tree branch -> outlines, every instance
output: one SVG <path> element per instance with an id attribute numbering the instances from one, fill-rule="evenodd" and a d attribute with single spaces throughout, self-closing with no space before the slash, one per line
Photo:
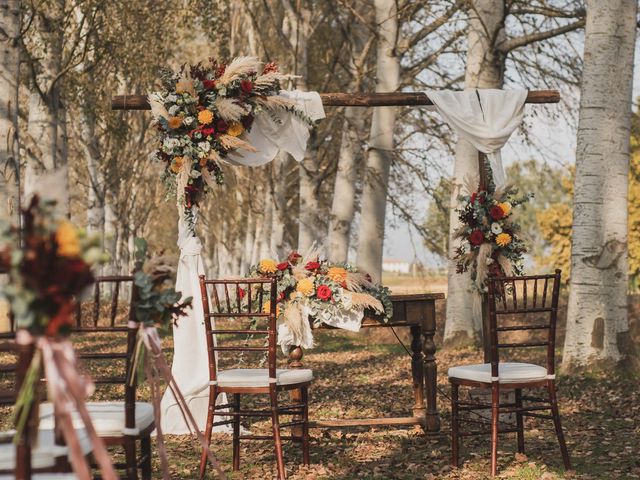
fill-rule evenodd
<path id="1" fill-rule="evenodd" d="M 584 27 L 585 23 L 585 19 L 583 18 L 571 23 L 563 26 L 548 30 L 534 33 L 506 40 L 496 46 L 497 50 L 504 54 L 506 54 L 513 50 L 523 46 L 567 33 L 578 29 Z"/>

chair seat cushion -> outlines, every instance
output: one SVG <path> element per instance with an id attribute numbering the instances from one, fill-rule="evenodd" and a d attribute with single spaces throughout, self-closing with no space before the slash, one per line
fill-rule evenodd
<path id="1" fill-rule="evenodd" d="M 125 402 L 88 402 L 86 405 L 96 432 L 101 437 L 119 437 L 123 435 L 123 430 L 125 427 Z M 154 421 L 154 416 L 153 407 L 150 403 L 142 402 L 136 402 L 135 407 L 136 430 L 142 431 L 150 427 Z M 51 428 L 53 424 L 53 407 L 51 403 L 43 403 L 40 407 L 40 418 L 41 426 Z M 80 416 L 77 412 L 73 412 L 73 419 L 75 428 L 82 428 L 84 425 Z"/>
<path id="2" fill-rule="evenodd" d="M 523 383 L 540 381 L 547 379 L 547 369 L 537 365 L 525 363 L 511 362 L 499 363 L 499 382 L 507 384 L 510 383 Z M 449 378 L 454 378 L 487 383 L 491 383 L 491 363 L 458 366 L 449 368 L 448 373 Z"/>
<path id="3" fill-rule="evenodd" d="M 269 385 L 269 376 L 268 369 L 230 369 L 217 372 L 217 382 L 219 386 L 228 387 L 265 387 Z M 308 382 L 313 380 L 313 372 L 309 369 L 277 369 L 276 372 L 277 385 L 289 385 Z"/>
<path id="4" fill-rule="evenodd" d="M 55 466 L 56 458 L 66 456 L 69 452 L 67 446 L 55 444 L 55 435 L 53 429 L 39 427 L 36 447 L 31 450 L 31 464 L 33 469 L 43 469 Z M 15 468 L 16 446 L 12 443 L 0 443 L 0 470 L 12 470 Z M 76 430 L 81 448 L 84 455 L 91 453 L 92 449 L 90 440 L 84 428 Z"/>

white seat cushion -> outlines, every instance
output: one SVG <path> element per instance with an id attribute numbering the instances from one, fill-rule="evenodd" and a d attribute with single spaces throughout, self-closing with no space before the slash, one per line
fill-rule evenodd
<path id="1" fill-rule="evenodd" d="M 499 382 L 507 384 L 510 383 L 521 383 L 541 381 L 547 379 L 547 372 L 546 368 L 533 364 L 513 362 L 499 363 Z M 491 383 L 491 364 L 486 363 L 484 364 L 478 364 L 459 366 L 449 368 L 448 373 L 448 377 L 487 383 Z"/>
<path id="2" fill-rule="evenodd" d="M 42 473 L 40 474 L 34 474 L 30 476 L 31 480 L 77 480 L 78 477 L 72 473 Z M 15 480 L 16 477 L 12 475 L 0 475 L 0 480 Z"/>
<path id="3" fill-rule="evenodd" d="M 217 382 L 218 386 L 231 387 L 265 387 L 269 385 L 269 374 L 268 369 L 230 369 L 217 372 Z M 288 385 L 307 382 L 313 380 L 313 372 L 309 369 L 277 369 L 276 372 L 277 385 Z"/>
<path id="4" fill-rule="evenodd" d="M 115 437 L 122 436 L 125 425 L 125 406 L 124 402 L 88 402 L 86 405 L 95 429 L 99 436 L 104 437 Z M 146 429 L 154 422 L 154 416 L 153 407 L 150 403 L 142 402 L 136 402 L 135 407 L 135 413 L 136 427 L 140 432 Z M 53 415 L 53 407 L 51 403 L 43 403 L 40 407 L 40 418 L 41 426 L 47 428 L 51 428 L 54 422 Z M 76 411 L 73 415 L 74 426 L 81 429 L 84 425 L 80 416 Z"/>
<path id="5" fill-rule="evenodd" d="M 31 450 L 31 464 L 33 469 L 41 469 L 54 467 L 56 458 L 68 455 L 68 449 L 65 445 L 60 446 L 55 444 L 55 435 L 53 430 L 40 427 L 38 431 L 37 445 Z M 16 446 L 12 443 L 2 443 L 0 446 L 0 470 L 13 470 L 15 467 Z M 76 430 L 81 448 L 84 455 L 88 455 L 92 450 L 90 439 L 84 429 L 78 429 Z"/>

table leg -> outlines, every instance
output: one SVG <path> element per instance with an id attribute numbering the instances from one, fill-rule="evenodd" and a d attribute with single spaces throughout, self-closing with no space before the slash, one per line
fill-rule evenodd
<path id="1" fill-rule="evenodd" d="M 436 402 L 437 384 L 437 368 L 435 356 L 436 348 L 434 340 L 435 330 L 435 305 L 432 305 L 429 312 L 430 321 L 422 327 L 423 341 L 422 348 L 424 357 L 425 383 L 426 407 L 426 429 L 427 433 L 436 433 L 440 431 L 440 420 Z"/>
<path id="2" fill-rule="evenodd" d="M 294 369 L 299 369 L 303 367 L 302 358 L 304 353 L 301 347 L 297 346 L 292 346 L 289 351 L 289 356 L 288 367 Z M 292 404 L 301 404 L 303 399 L 301 390 L 290 390 L 290 397 Z M 295 425 L 291 427 L 292 436 L 302 437 L 303 433 L 302 425 Z M 292 419 L 297 420 L 302 419 L 302 415 L 295 415 Z"/>
<path id="3" fill-rule="evenodd" d="M 411 364 L 414 397 L 413 416 L 422 420 L 421 423 L 424 431 L 426 431 L 426 418 L 425 395 L 425 391 L 424 387 L 425 383 L 424 371 L 422 329 L 419 324 L 410 325 L 412 359 Z"/>

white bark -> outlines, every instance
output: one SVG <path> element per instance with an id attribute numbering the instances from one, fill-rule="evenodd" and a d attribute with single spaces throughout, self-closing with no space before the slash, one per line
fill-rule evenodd
<path id="1" fill-rule="evenodd" d="M 587 1 L 587 16 L 585 36 L 584 61 L 577 144 L 569 305 L 563 365 L 566 369 L 583 367 L 594 364 L 609 366 L 624 359 L 630 342 L 627 312 L 627 280 L 628 270 L 627 247 L 627 206 L 631 104 L 637 4 L 632 0 Z"/>
<path id="2" fill-rule="evenodd" d="M 278 258 L 283 258 L 288 253 L 284 238 L 287 218 L 286 192 L 287 186 L 287 173 L 291 163 L 291 159 L 285 154 L 279 154 L 271 165 L 274 172 L 273 176 L 273 192 L 271 197 L 272 205 L 272 223 L 270 241 L 270 250 L 276 254 Z"/>
<path id="3" fill-rule="evenodd" d="M 469 11 L 469 23 L 467 37 L 468 48 L 465 75 L 465 88 L 502 88 L 505 60 L 495 47 L 504 39 L 504 0 L 474 0 Z M 481 330 L 481 318 L 474 318 L 471 297 L 472 286 L 469 273 L 457 274 L 455 262 L 450 260 L 448 271 L 448 286 L 444 340 L 447 345 L 456 346 L 472 344 L 478 341 Z M 453 238 L 453 232 L 458 228 L 459 224 L 455 209 L 458 205 L 458 200 L 466 175 L 478 176 L 478 152 L 471 144 L 463 140 L 459 140 L 456 149 L 451 200 L 449 242 L 449 257 L 452 258 L 458 243 Z"/>
<path id="4" fill-rule="evenodd" d="M 397 107 L 381 107 L 374 109 L 369 140 L 369 150 L 365 172 L 358 240 L 357 263 L 360 268 L 370 274 L 375 282 L 381 280 L 386 208 L 386 200 L 388 188 L 389 174 L 394 148 L 394 129 Z M 399 86 L 400 63 L 395 51 L 398 34 L 398 14 L 395 0 L 375 0 L 375 16 L 378 30 L 376 68 L 377 81 L 376 92 L 394 92 Z"/>
<path id="5" fill-rule="evenodd" d="M 342 135 L 335 182 L 328 239 L 328 254 L 330 259 L 336 262 L 346 262 L 348 258 L 351 228 L 354 219 L 356 196 L 356 182 L 358 174 L 358 161 L 362 148 L 358 132 L 362 131 L 364 112 L 362 108 L 348 107 L 345 112 L 345 122 Z"/>

